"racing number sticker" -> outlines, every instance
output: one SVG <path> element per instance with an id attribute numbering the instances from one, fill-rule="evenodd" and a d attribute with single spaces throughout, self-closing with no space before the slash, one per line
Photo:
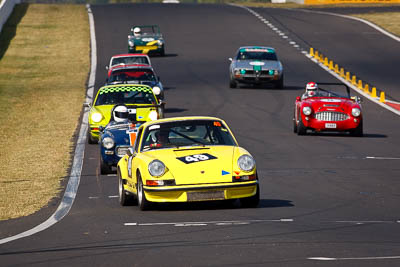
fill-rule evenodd
<path id="1" fill-rule="evenodd" d="M 209 160 L 216 159 L 216 157 L 211 155 L 207 153 L 202 153 L 204 154 L 198 154 L 181 157 L 178 157 L 177 159 L 187 164 L 198 162 L 206 161 Z"/>

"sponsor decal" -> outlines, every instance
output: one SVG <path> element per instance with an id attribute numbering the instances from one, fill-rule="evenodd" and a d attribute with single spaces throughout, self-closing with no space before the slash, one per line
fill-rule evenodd
<path id="1" fill-rule="evenodd" d="M 338 103 L 343 102 L 339 99 L 320 99 L 321 102 L 325 102 Z"/>
<path id="2" fill-rule="evenodd" d="M 154 38 L 142 38 L 142 41 L 147 42 L 155 41 L 154 40 Z"/>
<path id="3" fill-rule="evenodd" d="M 218 158 L 207 153 L 202 153 L 204 154 L 198 154 L 190 155 L 182 157 L 178 157 L 177 159 L 185 163 L 186 164 L 194 163 L 199 162 L 215 159 L 217 159 Z"/>
<path id="4" fill-rule="evenodd" d="M 261 66 L 265 65 L 265 63 L 260 61 L 256 61 L 248 63 L 253 66 Z"/>
<path id="5" fill-rule="evenodd" d="M 160 125 L 153 125 L 149 127 L 149 130 L 159 129 L 160 127 Z"/>
<path id="6" fill-rule="evenodd" d="M 224 170 L 222 170 L 222 176 L 230 174 L 231 173 Z"/>

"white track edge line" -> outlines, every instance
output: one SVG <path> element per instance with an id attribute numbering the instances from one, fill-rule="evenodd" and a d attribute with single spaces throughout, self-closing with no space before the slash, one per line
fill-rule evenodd
<path id="1" fill-rule="evenodd" d="M 36 226 L 31 229 L 10 237 L 0 239 L 0 244 L 2 244 L 33 235 L 46 229 L 58 222 L 66 216 L 70 210 L 75 199 L 79 185 L 83 163 L 84 153 L 88 123 L 88 110 L 85 108 L 77 142 L 72 166 L 70 175 L 66 189 L 63 196 L 62 200 L 57 209 L 46 221 Z M 97 60 L 96 40 L 95 36 L 93 15 L 89 4 L 86 5 L 89 19 L 91 43 L 91 69 L 88 84 L 86 101 L 93 98 L 93 93 Z"/>
<path id="2" fill-rule="evenodd" d="M 395 40 L 396 41 L 400 42 L 400 38 L 397 36 L 389 32 L 377 25 L 367 20 L 360 18 L 347 15 L 340 14 L 329 12 L 319 11 L 303 9 L 297 9 L 304 12 L 308 12 L 315 13 L 324 14 L 341 17 L 344 18 L 355 20 L 362 22 L 377 30 L 382 33 Z"/>

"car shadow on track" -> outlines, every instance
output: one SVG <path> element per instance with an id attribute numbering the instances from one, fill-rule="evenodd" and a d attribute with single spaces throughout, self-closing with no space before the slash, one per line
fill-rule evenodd
<path id="1" fill-rule="evenodd" d="M 162 56 L 160 55 L 151 55 L 152 58 L 156 58 L 171 57 L 177 57 L 178 55 L 179 54 L 169 53 L 171 54 L 166 54 Z"/>
<path id="2" fill-rule="evenodd" d="M 154 203 L 152 210 L 157 211 L 165 211 L 198 210 L 209 210 L 232 209 L 238 209 L 245 208 L 241 206 L 241 205 L 239 200 L 227 200 L 223 201 L 212 201 L 196 202 L 174 203 Z M 272 199 L 261 199 L 259 204 L 256 208 L 267 208 L 288 207 L 293 207 L 292 201 L 288 200 Z"/>
<path id="3" fill-rule="evenodd" d="M 322 136 L 331 137 L 340 137 L 359 138 L 386 138 L 389 136 L 382 134 L 376 134 L 368 133 L 364 133 L 363 136 L 352 136 L 348 133 L 344 133 L 328 132 L 307 132 L 307 134 L 303 136 L 319 136 L 324 137 Z"/>
<path id="4" fill-rule="evenodd" d="M 164 113 L 179 113 L 187 111 L 187 109 L 177 108 L 165 108 Z"/>
<path id="5" fill-rule="evenodd" d="M 268 90 L 287 91 L 304 91 L 304 87 L 294 86 L 286 86 L 286 85 L 282 88 L 277 88 L 273 86 L 275 85 L 240 85 L 236 88 L 229 88 L 232 90 L 244 89 L 247 90 Z"/>

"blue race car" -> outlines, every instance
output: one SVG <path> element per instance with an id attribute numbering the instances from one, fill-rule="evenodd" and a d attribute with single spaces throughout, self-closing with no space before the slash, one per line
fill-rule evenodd
<path id="1" fill-rule="evenodd" d="M 100 166 L 101 174 L 107 174 L 112 173 L 112 167 L 116 167 L 118 162 L 127 152 L 129 147 L 134 145 L 138 127 L 146 121 L 143 117 L 137 118 L 136 114 L 132 114 L 132 106 L 127 107 L 127 106 L 119 104 L 114 107 L 112 111 L 111 120 L 105 127 L 100 129 Z M 136 107 L 137 110 L 142 107 Z M 148 108 L 149 106 L 144 107 Z"/>

